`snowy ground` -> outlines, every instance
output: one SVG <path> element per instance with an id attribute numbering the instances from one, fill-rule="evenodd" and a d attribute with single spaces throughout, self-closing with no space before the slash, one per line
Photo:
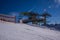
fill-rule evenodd
<path id="1" fill-rule="evenodd" d="M 46 29 L 41 28 L 37 27 L 33 27 L 25 24 L 20 24 L 22 23 L 18 24 L 6 22 L 1 22 L 0 20 L 0 40 L 60 40 L 60 32 L 58 31 L 57 31 Z"/>

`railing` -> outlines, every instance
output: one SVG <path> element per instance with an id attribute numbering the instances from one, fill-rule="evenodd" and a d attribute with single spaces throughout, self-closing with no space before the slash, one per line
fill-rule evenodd
<path id="1" fill-rule="evenodd" d="M 8 15 L 0 14 L 0 20 L 10 22 L 15 22 L 16 20 L 16 18 L 17 17 Z"/>

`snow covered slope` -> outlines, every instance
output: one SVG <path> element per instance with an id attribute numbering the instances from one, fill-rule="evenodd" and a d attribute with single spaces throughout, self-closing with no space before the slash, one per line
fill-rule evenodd
<path id="1" fill-rule="evenodd" d="M 60 40 L 60 32 L 47 29 L 45 29 L 37 27 L 33 27 L 25 24 L 20 24 L 22 23 L 18 24 L 6 22 L 1 22 L 0 20 L 0 40 Z"/>

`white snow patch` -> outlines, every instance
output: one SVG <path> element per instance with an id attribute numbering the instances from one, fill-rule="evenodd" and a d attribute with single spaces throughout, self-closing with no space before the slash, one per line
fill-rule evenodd
<path id="1" fill-rule="evenodd" d="M 60 32 L 58 31 L 57 31 L 46 29 L 41 28 L 37 27 L 30 26 L 25 24 L 21 24 L 21 23 L 19 24 L 6 22 L 1 21 L 3 22 L 0 21 L 0 40 L 60 40 Z"/>

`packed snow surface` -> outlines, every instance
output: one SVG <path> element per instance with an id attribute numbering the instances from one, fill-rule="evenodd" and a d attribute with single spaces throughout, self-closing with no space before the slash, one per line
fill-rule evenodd
<path id="1" fill-rule="evenodd" d="M 18 23 L 20 24 L 15 23 L 5 22 L 1 21 L 3 22 L 0 21 L 0 40 L 60 40 L 60 32 L 58 31 L 51 30 L 37 27 L 30 26 L 26 24 Z"/>

